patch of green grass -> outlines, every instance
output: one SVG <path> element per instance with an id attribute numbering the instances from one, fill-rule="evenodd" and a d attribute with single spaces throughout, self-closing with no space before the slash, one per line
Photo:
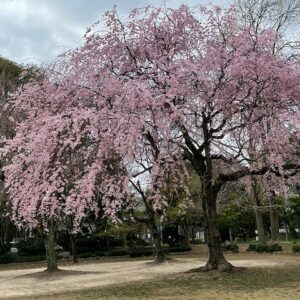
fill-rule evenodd
<path id="1" fill-rule="evenodd" d="M 261 254 L 243 251 L 242 253 L 225 255 L 235 265 L 235 261 L 244 260 L 248 260 L 250 267 L 252 259 L 257 263 L 260 259 L 264 263 L 270 259 L 270 262 L 275 262 L 276 267 L 246 268 L 227 274 L 214 272 L 200 273 L 179 273 L 172 275 L 162 276 L 152 279 L 106 286 L 77 291 L 65 292 L 43 296 L 35 296 L 14 298 L 20 300 L 35 300 L 39 299 L 50 300 L 82 300 L 86 299 L 95 300 L 101 299 L 114 300 L 118 299 L 123 300 L 144 300 L 148 299 L 175 300 L 182 300 L 243 299 L 259 299 L 270 300 L 279 299 L 300 300 L 300 264 L 299 255 L 290 253 L 286 254 L 282 253 L 274 254 Z M 196 257 L 204 261 L 207 257 L 207 249 L 206 245 L 195 245 L 192 253 L 185 253 L 184 256 L 180 255 L 174 257 L 191 259 Z M 129 261 L 140 260 L 127 258 L 125 259 L 105 258 L 103 262 Z M 85 260 L 81 263 L 88 263 L 97 261 L 100 265 L 103 259 L 97 260 Z M 60 262 L 67 265 L 71 262 Z"/>
<path id="2" fill-rule="evenodd" d="M 200 273 L 182 273 L 165 277 L 159 277 L 155 279 L 144 281 L 140 281 L 124 284 L 86 290 L 61 294 L 53 296 L 32 297 L 29 299 L 41 299 L 50 300 L 54 299 L 69 300 L 79 300 L 88 299 L 92 300 L 101 299 L 177 299 L 242 299 L 248 299 L 247 297 L 256 293 L 260 299 L 300 299 L 300 267 L 289 266 L 278 268 L 256 268 L 242 269 L 229 273 L 220 273 L 214 272 Z M 294 291 L 295 297 L 292 296 Z"/>

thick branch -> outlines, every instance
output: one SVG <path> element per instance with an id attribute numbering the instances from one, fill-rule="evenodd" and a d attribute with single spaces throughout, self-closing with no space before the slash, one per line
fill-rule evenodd
<path id="1" fill-rule="evenodd" d="M 245 167 L 241 169 L 231 173 L 225 174 L 220 174 L 216 180 L 216 185 L 220 187 L 225 183 L 228 182 L 235 181 L 243 177 L 251 175 L 253 176 L 258 175 L 263 175 L 269 171 L 270 172 L 276 175 L 276 176 L 285 178 L 290 177 L 286 174 L 282 174 L 278 169 L 273 169 L 268 166 L 265 166 L 261 168 L 256 170 L 251 170 L 247 167 Z M 296 173 L 300 172 L 300 165 L 291 163 L 290 164 L 286 164 L 282 166 L 282 170 L 286 171 L 291 170 L 293 171 L 292 175 L 296 175 Z"/>
<path id="2" fill-rule="evenodd" d="M 133 211 L 132 210 L 132 215 L 135 221 L 137 222 L 146 224 L 149 223 L 150 219 L 150 217 L 148 216 L 139 216 L 135 215 Z"/>
<path id="3" fill-rule="evenodd" d="M 139 176 L 140 175 L 141 175 L 146 172 L 151 170 L 152 169 L 151 165 L 150 167 L 146 168 L 145 169 L 133 174 L 132 177 L 135 178 Z"/>

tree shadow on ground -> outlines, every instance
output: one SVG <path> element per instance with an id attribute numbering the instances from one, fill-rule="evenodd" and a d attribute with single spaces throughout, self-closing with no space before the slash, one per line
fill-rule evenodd
<path id="1" fill-rule="evenodd" d="M 156 266 L 160 266 L 172 264 L 185 264 L 190 261 L 189 259 L 175 258 L 171 257 L 167 257 L 165 261 L 161 262 L 156 262 L 158 261 L 153 260 L 145 262 L 145 266 L 151 267 L 151 266 L 155 267 Z M 204 259 L 202 262 L 201 260 L 197 263 L 203 264 L 205 263 Z"/>
<path id="2" fill-rule="evenodd" d="M 106 274 L 110 272 L 102 271 L 85 271 L 69 270 L 59 269 L 58 271 L 50 272 L 46 270 L 37 272 L 30 273 L 18 276 L 15 278 L 31 278 L 39 280 L 60 280 L 66 277 L 73 276 L 78 276 L 96 274 Z"/>

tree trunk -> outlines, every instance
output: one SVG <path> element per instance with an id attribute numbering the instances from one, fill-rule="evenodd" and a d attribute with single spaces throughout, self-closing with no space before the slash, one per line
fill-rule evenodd
<path id="1" fill-rule="evenodd" d="M 270 208 L 270 215 L 271 233 L 271 237 L 272 241 L 277 241 L 279 236 L 279 223 L 277 210 L 274 208 Z"/>
<path id="2" fill-rule="evenodd" d="M 127 234 L 128 233 L 124 232 L 122 234 L 123 243 L 123 247 L 126 248 L 127 248 Z"/>
<path id="3" fill-rule="evenodd" d="M 76 236 L 72 234 L 70 235 L 71 243 L 71 247 L 72 255 L 73 263 L 78 263 L 77 250 L 76 240 Z"/>
<path id="4" fill-rule="evenodd" d="M 288 223 L 285 219 L 284 221 L 284 225 L 285 233 L 286 241 L 289 241 L 289 232 Z"/>
<path id="5" fill-rule="evenodd" d="M 45 248 L 46 250 L 47 270 L 48 271 L 56 271 L 58 270 L 56 254 L 55 248 L 54 237 L 54 231 L 53 224 L 51 224 L 48 229 L 48 231 L 44 237 Z"/>
<path id="6" fill-rule="evenodd" d="M 230 243 L 233 243 L 232 232 L 231 228 L 229 228 L 229 235 Z"/>
<path id="7" fill-rule="evenodd" d="M 262 213 L 259 209 L 259 207 L 257 207 L 255 208 L 256 226 L 257 226 L 258 242 L 261 244 L 265 244 L 266 242 L 266 237 L 265 233 L 263 220 Z"/>
<path id="8" fill-rule="evenodd" d="M 279 236 L 279 221 L 278 212 L 275 206 L 275 194 L 276 193 L 272 192 L 272 196 L 269 197 L 270 213 L 271 237 L 272 241 L 277 241 Z"/>
<path id="9" fill-rule="evenodd" d="M 216 205 L 217 195 L 215 195 L 213 191 L 208 190 L 203 196 L 202 204 L 203 206 L 204 215 L 205 235 L 209 251 L 209 258 L 203 270 L 207 271 L 212 270 L 217 270 L 221 272 L 228 272 L 232 270 L 233 266 L 228 262 L 226 260 L 223 253 L 222 246 L 222 242 L 220 233 L 218 229 L 218 223 Z"/>
<path id="10" fill-rule="evenodd" d="M 193 244 L 195 244 L 194 229 L 194 226 L 192 225 L 191 229 L 192 243 Z"/>
<path id="11" fill-rule="evenodd" d="M 106 245 L 106 249 L 108 253 L 110 250 L 110 241 L 109 236 L 107 236 L 105 237 Z"/>
<path id="12" fill-rule="evenodd" d="M 15 234 L 15 227 L 11 220 L 7 217 L 5 217 L 5 236 L 4 240 L 6 245 L 6 248 L 9 249 L 10 247 L 10 242 L 14 240 L 13 239 Z"/>
<path id="13" fill-rule="evenodd" d="M 189 235 L 190 229 L 188 225 L 184 224 L 183 223 L 182 227 L 184 234 L 185 239 L 184 241 L 185 245 L 190 246 Z"/>
<path id="14" fill-rule="evenodd" d="M 289 220 L 286 220 L 287 224 L 286 224 L 288 228 L 288 230 L 290 237 L 294 239 L 298 239 L 299 238 L 299 234 L 293 226 L 292 227 Z"/>
<path id="15" fill-rule="evenodd" d="M 260 193 L 259 194 L 260 188 L 259 184 L 256 179 L 257 178 L 252 177 L 251 180 L 252 191 L 254 199 L 256 205 L 255 209 L 256 225 L 257 226 L 258 242 L 261 244 L 265 244 L 266 242 L 266 234 L 265 232 L 263 218 L 262 213 L 260 209 L 261 204 Z"/>
<path id="16" fill-rule="evenodd" d="M 166 257 L 164 249 L 162 245 L 161 235 L 159 230 L 155 222 L 154 218 L 151 218 L 150 227 L 151 232 L 153 240 L 154 246 L 154 248 L 155 262 L 160 263 L 164 262 L 166 261 Z"/>

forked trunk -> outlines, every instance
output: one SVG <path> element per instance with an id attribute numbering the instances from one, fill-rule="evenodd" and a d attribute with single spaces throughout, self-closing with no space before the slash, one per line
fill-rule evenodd
<path id="1" fill-rule="evenodd" d="M 53 224 L 51 224 L 48 229 L 48 232 L 46 233 L 44 237 L 44 241 L 46 252 L 47 267 L 47 271 L 58 271 L 57 260 L 55 248 L 54 237 L 54 231 Z"/>
<path id="2" fill-rule="evenodd" d="M 209 192 L 204 194 L 205 195 L 202 201 L 204 214 L 205 228 L 205 234 L 208 247 L 209 251 L 209 258 L 203 270 L 207 271 L 212 270 L 216 270 L 222 272 L 228 272 L 232 270 L 233 266 L 228 262 L 226 260 L 223 253 L 222 246 L 222 242 L 219 230 L 218 229 L 218 223 L 216 205 L 216 196 L 214 196 L 213 192 Z"/>

